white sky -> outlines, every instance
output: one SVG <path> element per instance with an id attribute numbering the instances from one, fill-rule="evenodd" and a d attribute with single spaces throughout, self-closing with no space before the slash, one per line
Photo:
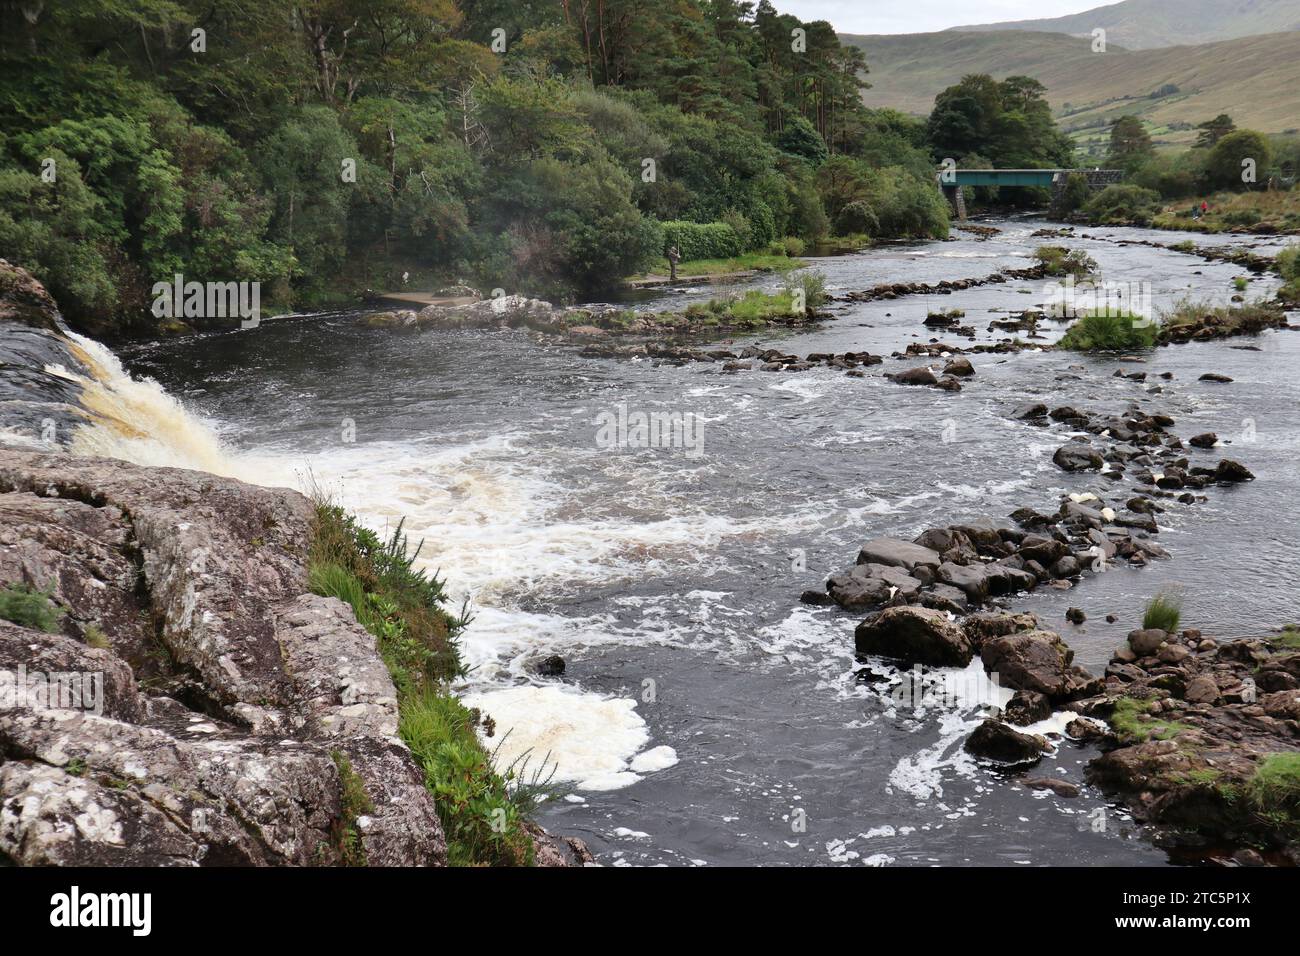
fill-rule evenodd
<path id="1" fill-rule="evenodd" d="M 1111 4 L 1117 0 L 771 0 L 779 12 L 793 14 L 806 21 L 827 20 L 841 33 L 868 34 L 919 33 L 943 30 L 954 26 L 992 23 L 1010 20 L 1051 18 L 1080 12 Z"/>

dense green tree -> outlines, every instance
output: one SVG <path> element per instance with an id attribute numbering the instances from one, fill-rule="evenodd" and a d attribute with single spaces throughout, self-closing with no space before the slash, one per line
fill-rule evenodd
<path id="1" fill-rule="evenodd" d="M 1125 115 L 1117 119 L 1111 129 L 1109 153 L 1106 162 L 1108 166 L 1132 172 L 1144 165 L 1155 155 L 1155 149 L 1150 136 L 1141 120 L 1137 116 Z"/>
<path id="2" fill-rule="evenodd" d="M 1202 148 L 1210 148 L 1216 145 L 1222 138 L 1235 131 L 1236 127 L 1234 122 L 1228 114 L 1220 114 L 1213 119 L 1198 124 L 1196 129 L 1200 130 L 1195 146 Z"/>
<path id="3" fill-rule="evenodd" d="M 1064 167 L 1072 165 L 1073 147 L 1067 136 L 1057 127 L 1041 83 L 1028 77 L 1012 76 L 1001 82 L 983 74 L 968 76 L 939 94 L 927 125 L 927 133 L 935 161 L 978 153 L 986 156 L 999 168 L 1041 168 Z"/>
<path id="4" fill-rule="evenodd" d="M 1210 150 L 1206 160 L 1204 174 L 1206 185 L 1212 189 L 1246 189 L 1263 183 L 1272 160 L 1272 147 L 1265 136 L 1253 130 L 1239 130 L 1225 136 Z"/>

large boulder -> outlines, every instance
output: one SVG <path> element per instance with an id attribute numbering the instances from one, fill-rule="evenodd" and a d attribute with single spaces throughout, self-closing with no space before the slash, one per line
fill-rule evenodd
<path id="1" fill-rule="evenodd" d="M 876 617 L 860 623 L 855 632 L 855 646 L 858 653 L 880 655 L 914 663 L 942 666 L 966 666 L 974 656 L 974 649 L 961 628 L 944 612 L 928 608 L 905 606 L 888 608 Z"/>
<path id="2" fill-rule="evenodd" d="M 1101 469 L 1105 463 L 1101 453 L 1087 443 L 1071 441 L 1060 447 L 1053 456 L 1053 462 L 1061 468 L 1070 472 Z"/>
<path id="3" fill-rule="evenodd" d="M 981 567 L 957 565 L 951 562 L 943 562 L 937 570 L 937 577 L 939 581 L 957 588 L 965 593 L 970 600 L 977 603 L 982 601 L 989 595 L 989 583 L 988 576 Z"/>
<path id="4" fill-rule="evenodd" d="M 1016 690 L 1032 690 L 1043 694 L 1055 701 L 1073 699 L 1099 689 L 1099 681 L 1073 663 L 1073 652 L 1054 631 L 1034 630 L 1015 632 L 986 640 L 981 647 L 981 658 L 986 670 L 997 675 L 1001 685 Z"/>
<path id="5" fill-rule="evenodd" d="M 1037 735 L 1024 734 L 997 720 L 987 719 L 966 740 L 963 748 L 973 755 L 1008 765 L 1032 765 L 1038 762 L 1048 746 L 1044 738 Z"/>
<path id="6" fill-rule="evenodd" d="M 557 322 L 560 312 L 549 302 L 520 295 L 501 295 L 469 304 L 454 305 L 434 304 L 421 309 L 415 321 L 422 328 L 478 328 L 525 325 L 550 330 Z"/>
<path id="7" fill-rule="evenodd" d="M 871 563 L 901 567 L 911 571 L 919 565 L 937 568 L 941 561 L 940 555 L 930 548 L 900 539 L 885 537 L 868 541 L 861 549 L 857 559 L 858 564 Z"/>

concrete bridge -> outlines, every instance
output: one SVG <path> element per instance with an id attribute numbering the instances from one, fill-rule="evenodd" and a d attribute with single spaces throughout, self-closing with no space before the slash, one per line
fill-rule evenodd
<path id="1" fill-rule="evenodd" d="M 1098 169 L 943 169 L 936 175 L 936 181 L 955 208 L 961 221 L 966 219 L 963 187 L 989 186 L 1002 187 L 1039 187 L 1052 188 L 1054 206 L 1059 202 L 1070 176 L 1077 173 L 1084 176 L 1090 189 L 1096 191 L 1124 180 L 1123 170 Z"/>

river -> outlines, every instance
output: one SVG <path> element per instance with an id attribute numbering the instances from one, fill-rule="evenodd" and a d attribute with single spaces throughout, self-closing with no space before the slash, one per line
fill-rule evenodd
<path id="1" fill-rule="evenodd" d="M 1060 631 L 1085 666 L 1099 670 L 1157 590 L 1181 590 L 1185 624 L 1219 637 L 1255 632 L 1296 619 L 1300 565 L 1298 336 L 1287 333 L 1154 350 L 1143 365 L 1060 352 L 972 355 L 977 374 L 959 394 L 892 384 L 882 374 L 910 366 L 888 359 L 859 379 L 825 368 L 797 373 L 722 372 L 720 365 L 657 366 L 650 362 L 585 357 L 522 331 L 401 331 L 361 328 L 350 314 L 267 322 L 257 329 L 130 346 L 118 354 L 136 389 L 141 436 L 80 435 L 79 450 L 215 470 L 264 483 L 325 487 L 378 530 L 402 520 L 456 597 L 469 596 L 475 617 L 463 640 L 473 672 L 460 690 L 497 720 L 502 756 L 548 757 L 571 792 L 542 806 L 542 824 L 587 839 L 600 862 L 615 865 L 1167 865 L 1172 858 L 1119 808 L 1088 787 L 1076 800 L 1027 789 L 971 760 L 960 747 L 988 693 L 977 674 L 950 674 L 966 705 L 920 712 L 901 708 L 855 676 L 851 613 L 799 604 L 798 596 L 853 560 L 864 540 L 982 516 L 1001 518 L 1022 504 L 1053 511 L 1060 495 L 1109 483 L 1060 471 L 1050 457 L 1069 433 L 1013 421 L 1008 412 L 1026 400 L 1118 411 L 1131 402 L 1174 416 L 1181 437 L 1215 430 L 1231 447 L 1190 453 L 1196 464 L 1237 457 L 1259 478 L 1162 515 L 1159 541 L 1173 556 L 1147 568 L 1088 576 L 1072 591 L 1045 590 L 1010 601 Z M 1043 302 L 1043 282 L 1012 282 L 955 293 L 832 307 L 834 317 L 814 328 L 743 337 L 793 352 L 896 351 L 932 336 L 921 324 L 930 309 L 962 308 L 985 342 L 987 321 Z M 1041 221 L 997 220 L 998 236 L 885 247 L 810 263 L 837 293 L 881 283 L 984 277 L 1002 267 L 1026 267 Z M 1109 280 L 1151 282 L 1157 308 L 1190 296 L 1227 303 L 1240 268 L 1123 241 L 1244 243 L 1275 250 L 1279 240 L 1194 237 L 1129 229 L 1087 229 L 1064 243 L 1092 254 Z M 702 450 L 604 448 L 597 442 L 598 416 L 625 403 L 630 410 L 690 413 L 703 422 Z M 1079 783 L 1092 748 L 1064 740 L 1037 772 Z M 568 662 L 563 679 L 533 677 L 527 662 L 554 653 Z M 657 295 L 645 306 L 678 308 L 717 289 Z M 183 404 L 161 410 L 147 375 Z M 1247 297 L 1272 294 L 1274 279 L 1253 279 Z M 1063 620 L 1070 605 L 1089 613 L 1080 628 Z M 1148 371 L 1146 383 L 1113 376 L 1115 369 Z M 1233 377 L 1228 385 L 1197 380 L 1209 370 Z M 1064 324 L 1045 323 L 1049 342 Z"/>

